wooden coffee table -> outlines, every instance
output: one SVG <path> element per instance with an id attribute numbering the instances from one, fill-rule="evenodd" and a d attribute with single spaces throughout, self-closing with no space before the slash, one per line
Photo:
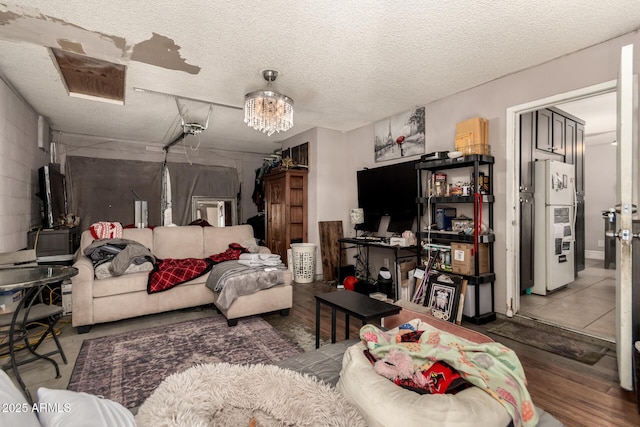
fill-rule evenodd
<path id="1" fill-rule="evenodd" d="M 316 300 L 316 338 L 315 347 L 319 349 L 320 337 L 320 305 L 323 304 L 330 306 L 332 311 L 331 318 L 331 343 L 336 343 L 336 309 L 345 313 L 345 339 L 349 339 L 349 320 L 351 315 L 361 320 L 363 325 L 370 322 L 379 320 L 384 317 L 397 314 L 402 310 L 400 306 L 377 300 L 368 296 L 353 291 L 343 290 L 326 293 L 315 296 Z"/>

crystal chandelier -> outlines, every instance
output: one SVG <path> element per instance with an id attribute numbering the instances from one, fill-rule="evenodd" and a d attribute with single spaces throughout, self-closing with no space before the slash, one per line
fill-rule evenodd
<path id="1" fill-rule="evenodd" d="M 293 107 L 294 103 L 292 99 L 286 96 L 270 90 L 272 82 L 276 80 L 278 72 L 273 70 L 265 70 L 262 75 L 267 82 L 268 88 L 265 90 L 254 91 L 245 95 L 245 117 L 244 121 L 249 126 L 270 136 L 274 133 L 289 130 L 293 125 Z"/>

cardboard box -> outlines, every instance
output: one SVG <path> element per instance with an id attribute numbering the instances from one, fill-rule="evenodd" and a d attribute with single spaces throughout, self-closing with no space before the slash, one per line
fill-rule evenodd
<path id="1" fill-rule="evenodd" d="M 401 287 L 409 287 L 410 277 L 409 272 L 416 268 L 416 260 L 403 260 L 398 262 L 397 267 L 397 276 L 399 279 L 399 283 Z"/>
<path id="2" fill-rule="evenodd" d="M 463 155 L 478 154 L 482 154 L 486 155 L 490 154 L 488 131 L 488 120 L 480 117 L 475 117 L 456 124 L 455 145 L 456 151 L 461 151 Z"/>
<path id="3" fill-rule="evenodd" d="M 466 243 L 451 243 L 451 254 L 452 272 L 456 274 L 469 275 L 475 275 L 489 272 L 489 248 L 487 243 L 482 243 L 478 245 L 478 254 L 474 253 L 474 245 Z M 475 256 L 479 256 L 479 271 L 475 272 Z"/>

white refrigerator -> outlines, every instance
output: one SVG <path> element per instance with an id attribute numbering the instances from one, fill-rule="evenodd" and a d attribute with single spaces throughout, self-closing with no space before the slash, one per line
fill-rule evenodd
<path id="1" fill-rule="evenodd" d="M 544 295 L 562 287 L 575 280 L 575 266 L 574 262 L 575 242 L 575 205 L 576 199 L 575 190 L 574 165 L 552 160 L 539 160 L 535 162 L 534 175 L 535 182 L 534 203 L 534 284 L 530 291 L 535 294 Z"/>

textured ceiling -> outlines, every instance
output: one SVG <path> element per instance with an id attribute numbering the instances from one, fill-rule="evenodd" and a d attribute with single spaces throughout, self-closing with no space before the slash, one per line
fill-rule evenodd
<path id="1" fill-rule="evenodd" d="M 237 151 L 269 153 L 279 146 L 274 143 L 317 126 L 345 132 L 389 116 L 640 28 L 640 3 L 636 0 L 598 1 L 593 0 L 429 1 L 269 1 L 128 1 L 92 2 L 76 0 L 34 0 L 14 3 L 0 2 L 0 73 L 57 131 L 164 145 L 180 134 L 178 108 L 173 97 L 134 91 L 135 87 L 238 107 L 242 106 L 245 93 L 266 87 L 260 71 L 271 67 L 281 73 L 273 88 L 295 100 L 294 129 L 269 137 L 246 127 L 242 110 L 214 106 L 210 126 L 199 136 L 202 146 Z M 126 66 L 125 106 L 69 97 L 47 47 L 55 47 Z M 187 121 L 204 123 L 209 105 L 183 100 Z"/>

